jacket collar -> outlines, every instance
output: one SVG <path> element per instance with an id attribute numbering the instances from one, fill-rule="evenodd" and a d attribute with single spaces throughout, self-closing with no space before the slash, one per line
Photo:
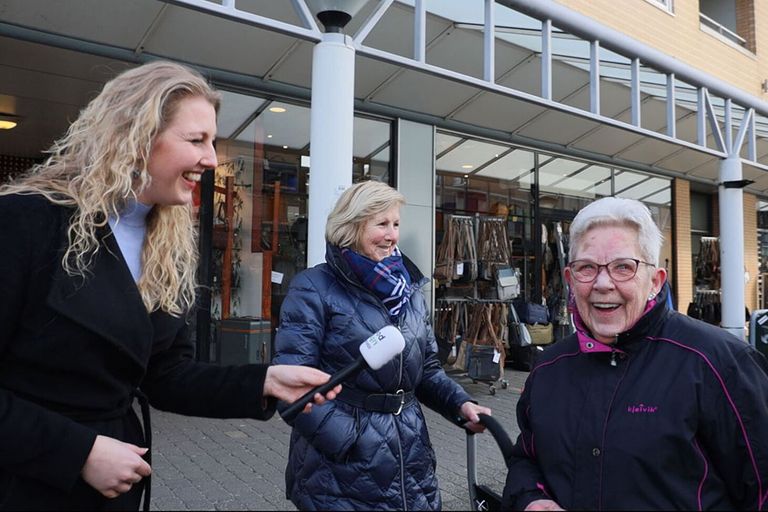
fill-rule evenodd
<path id="1" fill-rule="evenodd" d="M 68 276 L 59 261 L 47 299 L 50 307 L 71 320 L 118 346 L 144 368 L 149 358 L 153 339 L 159 330 L 168 332 L 171 328 L 169 320 L 178 327 L 178 320 L 163 313 L 150 317 L 111 230 L 107 226 L 97 233 L 101 244 L 85 276 Z M 66 236 L 63 232 L 62 242 L 66 244 Z M 68 217 L 63 225 L 68 225 Z M 59 251 L 58 259 L 63 255 Z"/>
<path id="2" fill-rule="evenodd" d="M 362 287 L 346 260 L 341 256 L 341 248 L 326 242 L 326 261 L 340 278 L 355 285 Z M 403 262 L 410 276 L 414 290 L 420 288 L 429 281 L 410 258 L 406 254 L 401 252 L 403 258 Z"/>
<path id="3" fill-rule="evenodd" d="M 649 302 L 645 313 L 630 329 L 618 335 L 615 343 L 607 345 L 594 339 L 581 318 L 577 309 L 573 307 L 573 318 L 580 349 L 583 353 L 606 352 L 616 351 L 621 352 L 630 351 L 634 342 L 642 340 L 656 332 L 661 321 L 671 313 L 667 305 L 669 290 L 668 281 L 653 300 Z"/>

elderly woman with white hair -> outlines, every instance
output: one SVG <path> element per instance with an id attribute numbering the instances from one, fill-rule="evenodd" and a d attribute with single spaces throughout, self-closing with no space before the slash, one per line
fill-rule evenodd
<path id="1" fill-rule="evenodd" d="M 359 356 L 359 344 L 384 326 L 397 326 L 406 341 L 403 352 L 378 370 L 367 369 L 346 379 L 335 403 L 314 406 L 311 412 L 289 421 L 293 427 L 286 478 L 286 495 L 301 510 L 441 510 L 441 499 L 436 477 L 436 462 L 420 402 L 454 421 L 462 417 L 472 431 L 482 431 L 477 414 L 491 411 L 474 403 L 462 387 L 446 375 L 438 359 L 436 342 L 431 327 L 430 312 L 421 288 L 429 281 L 398 248 L 401 206 L 406 202 L 402 194 L 384 183 L 369 181 L 353 185 L 341 195 L 326 224 L 326 261 L 297 275 L 282 306 L 276 341 L 275 363 L 307 365 L 334 374 L 353 363 Z"/>
<path id="2" fill-rule="evenodd" d="M 639 201 L 609 197 L 595 201 L 580 211 L 570 227 L 570 261 L 564 272 L 571 289 L 576 332 L 543 352 L 532 369 L 517 407 L 519 433 L 504 493 L 504 508 L 521 510 L 604 509 L 654 510 L 765 509 L 768 492 L 768 364 L 761 354 L 724 330 L 673 311 L 666 306 L 666 270 L 658 265 L 662 236 L 648 209 Z"/>

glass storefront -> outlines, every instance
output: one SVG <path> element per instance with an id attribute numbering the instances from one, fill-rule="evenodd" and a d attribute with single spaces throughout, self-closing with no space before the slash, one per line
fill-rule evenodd
<path id="1" fill-rule="evenodd" d="M 552 304 L 566 299 L 561 277 L 568 251 L 567 231 L 571 221 L 580 209 L 595 199 L 607 196 L 619 196 L 640 200 L 647 205 L 666 238 L 659 263 L 671 271 L 672 224 L 671 213 L 671 179 L 664 178 L 491 141 L 477 139 L 438 130 L 436 137 L 436 241 L 439 246 L 445 234 L 448 218 L 452 216 L 467 216 L 477 219 L 496 216 L 505 219 L 511 247 L 511 261 L 521 274 L 521 294 L 526 300 L 538 303 Z M 485 296 L 482 283 L 463 288 L 452 283 L 453 290 L 443 287 L 438 289 L 437 299 L 448 295 Z"/>
<path id="2" fill-rule="evenodd" d="M 224 89 L 218 121 L 217 155 L 219 161 L 213 185 L 200 199 L 213 205 L 213 231 L 211 257 L 212 274 L 211 278 L 212 296 L 210 311 L 213 324 L 223 317 L 253 317 L 271 320 L 274 329 L 282 301 L 292 278 L 307 266 L 307 209 L 310 168 L 310 106 L 277 99 L 263 98 Z M 391 121 L 356 115 L 354 123 L 352 182 L 373 179 L 392 183 L 391 159 Z M 232 232 L 227 244 L 229 225 Z M 228 176 L 232 186 L 227 188 Z"/>

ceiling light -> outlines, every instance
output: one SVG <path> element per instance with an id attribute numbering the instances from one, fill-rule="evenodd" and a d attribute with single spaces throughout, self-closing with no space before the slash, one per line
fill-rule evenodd
<path id="1" fill-rule="evenodd" d="M 12 129 L 18 125 L 20 118 L 14 115 L 0 114 L 0 129 L 5 130 Z"/>
<path id="2" fill-rule="evenodd" d="M 472 169 L 474 166 L 470 164 L 465 164 L 460 167 L 463 169 Z"/>
<path id="3" fill-rule="evenodd" d="M 270 107 L 269 110 L 270 112 L 277 113 L 282 113 L 286 112 L 286 109 L 284 107 L 280 107 L 276 106 L 274 107 Z"/>
<path id="4" fill-rule="evenodd" d="M 325 32 L 334 32 L 339 33 L 346 25 L 360 10 L 365 4 L 367 0 L 309 0 L 307 3 L 309 8 L 323 24 L 325 28 Z"/>
<path id="5" fill-rule="evenodd" d="M 288 149 L 288 146 L 286 145 L 281 146 L 284 148 L 282 149 Z"/>
<path id="6" fill-rule="evenodd" d="M 268 133 L 267 138 L 271 138 L 274 136 L 271 134 L 269 134 Z"/>

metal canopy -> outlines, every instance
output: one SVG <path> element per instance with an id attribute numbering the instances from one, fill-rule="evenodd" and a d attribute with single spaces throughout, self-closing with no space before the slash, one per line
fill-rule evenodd
<path id="1" fill-rule="evenodd" d="M 741 153 L 744 178 L 755 181 L 745 190 L 768 196 L 768 105 L 755 99 L 747 103 L 743 91 L 727 97 L 728 88 L 710 87 L 721 95 L 710 94 L 706 83 L 684 82 L 666 69 L 653 69 L 632 55 L 624 55 L 541 20 L 516 11 L 511 0 L 402 1 L 370 0 L 346 28 L 357 47 L 355 87 L 356 106 L 360 111 L 399 116 L 475 135 L 594 160 L 604 165 L 626 166 L 717 185 L 719 162 L 728 155 L 727 141 Z M 271 100 L 290 95 L 309 100 L 313 45 L 323 36 L 303 1 L 243 0 L 132 0 L 5 0 L 0 6 L 0 112 L 22 116 L 20 127 L 0 134 L 0 155 L 37 156 L 62 134 L 76 114 L 112 75 L 133 64 L 160 57 L 178 60 L 198 67 L 221 86 L 266 91 Z M 222 138 L 238 126 L 237 114 L 244 120 L 263 109 L 262 101 L 237 100 L 243 104 L 219 121 Z M 508 174 L 492 154 L 477 166 L 492 168 L 493 176 L 513 178 L 520 169 L 511 165 Z M 307 147 L 309 133 L 301 140 L 290 140 L 291 146 Z"/>

